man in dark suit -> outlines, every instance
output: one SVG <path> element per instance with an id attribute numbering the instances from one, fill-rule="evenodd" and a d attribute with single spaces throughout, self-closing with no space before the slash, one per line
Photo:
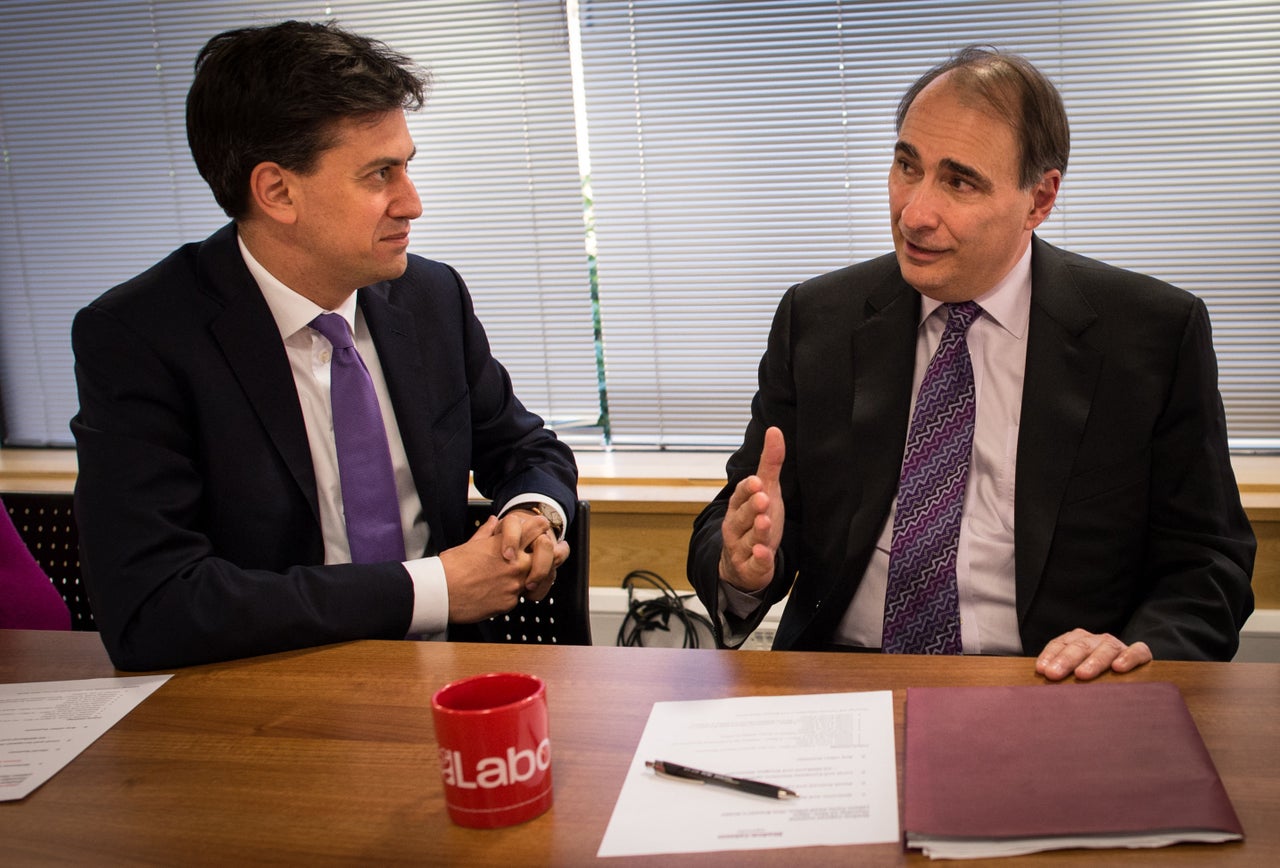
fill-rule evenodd
<path id="1" fill-rule="evenodd" d="M 935 512 L 952 520 L 949 555 L 939 553 L 938 610 L 967 653 L 1037 655 L 1036 670 L 1051 680 L 1127 671 L 1156 657 L 1228 660 L 1253 605 L 1250 582 L 1255 546 L 1231 469 L 1207 311 L 1200 300 L 1167 284 L 1056 249 L 1033 235 L 1055 203 L 1070 146 L 1065 111 L 1055 87 L 1024 58 L 970 47 L 924 75 L 899 105 L 889 196 L 895 253 L 797 284 L 785 294 L 774 320 L 743 445 L 727 464 L 728 484 L 695 522 L 688 573 L 726 645 L 739 645 L 772 605 L 790 594 L 777 631 L 776 649 L 877 650 L 889 634 L 896 513 L 918 508 L 899 494 L 916 397 L 952 312 L 976 301 L 979 313 L 963 335 L 976 403 L 968 429 L 972 442 L 954 462 L 968 466 L 953 507 Z"/>
<path id="2" fill-rule="evenodd" d="M 187 104 L 188 136 L 197 166 L 233 223 L 202 242 L 186 245 L 143 274 L 109 291 L 78 314 L 72 330 L 81 410 L 72 421 L 80 461 L 75 503 L 84 572 L 104 644 L 120 669 L 165 668 L 357 639 L 433 635 L 510 610 L 522 594 L 540 600 L 568 553 L 562 530 L 573 518 L 577 472 L 571 451 L 514 397 L 508 374 L 493 357 L 460 275 L 446 265 L 406 254 L 410 224 L 423 211 L 407 167 L 415 151 L 404 113 L 423 104 L 426 74 L 384 45 L 326 24 L 288 23 L 221 33 L 201 50 Z M 353 342 L 378 445 L 361 471 L 351 469 L 335 431 L 351 419 L 339 406 L 339 350 Z M 383 554 L 371 554 L 353 526 L 361 497 L 382 513 Z M 480 492 L 493 499 L 499 514 L 474 534 L 466 525 L 466 504 L 470 473 Z M 324 313 L 340 318 L 333 338 L 316 327 Z M 373 494 L 378 473 L 387 496 Z"/>

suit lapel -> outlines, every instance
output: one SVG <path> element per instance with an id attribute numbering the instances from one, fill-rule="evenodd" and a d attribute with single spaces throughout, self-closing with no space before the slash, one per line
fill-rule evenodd
<path id="1" fill-rule="evenodd" d="M 1015 518 L 1016 598 L 1020 621 L 1036 592 L 1043 573 L 1061 503 L 1088 418 L 1102 357 L 1084 338 L 1097 315 L 1080 290 L 1058 251 L 1038 238 L 1033 238 L 1032 295 L 1016 472 Z"/>
<path id="2" fill-rule="evenodd" d="M 377 350 L 399 430 L 428 526 L 433 529 L 432 540 L 439 538 L 435 531 L 443 526 L 439 505 L 441 498 L 437 496 L 436 453 L 433 437 L 433 423 L 440 406 L 433 389 L 434 381 L 422 355 L 422 347 L 431 345 L 430 324 L 419 324 L 411 312 L 388 301 L 390 284 L 384 282 L 359 290 L 358 300 Z"/>
<path id="3" fill-rule="evenodd" d="M 297 482 L 311 509 L 318 526 L 320 520 L 315 478 L 306 431 L 288 358 L 271 311 L 239 253 L 234 228 L 230 226 L 221 230 L 207 241 L 201 251 L 199 267 L 201 288 L 222 302 L 223 310 L 211 323 L 211 332 L 268 436 Z"/>
<path id="4" fill-rule="evenodd" d="M 851 463 L 849 522 L 845 539 L 844 568 L 828 579 L 831 583 L 823 595 L 826 611 L 838 618 L 847 610 L 897 487 L 909 415 L 916 332 L 919 316 L 919 294 L 904 282 L 896 269 L 868 296 L 852 334 L 852 379 L 853 385 L 850 448 L 858 456 Z"/>
<path id="5" fill-rule="evenodd" d="M 908 425 L 916 338 L 920 307 L 919 294 L 901 280 L 896 271 L 885 287 L 868 297 L 864 321 L 855 328 L 853 335 L 853 404 L 852 427 L 854 447 L 859 451 L 860 476 L 857 480 L 855 520 L 867 510 L 877 522 L 884 516 L 884 507 L 896 490 Z"/>

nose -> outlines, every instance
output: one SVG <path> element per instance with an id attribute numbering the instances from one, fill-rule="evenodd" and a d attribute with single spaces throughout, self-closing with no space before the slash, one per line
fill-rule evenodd
<path id="1" fill-rule="evenodd" d="M 926 183 L 911 185 L 906 195 L 899 222 L 906 228 L 916 230 L 925 230 L 935 228 L 939 225 L 940 221 L 937 195 L 932 186 Z"/>
<path id="2" fill-rule="evenodd" d="M 402 219 L 413 220 L 422 215 L 422 205 L 414 184 L 407 173 L 403 176 L 402 188 L 393 201 L 390 211 L 391 216 Z"/>

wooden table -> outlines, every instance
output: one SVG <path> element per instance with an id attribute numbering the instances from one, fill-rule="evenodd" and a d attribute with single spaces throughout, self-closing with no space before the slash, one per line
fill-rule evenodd
<path id="1" fill-rule="evenodd" d="M 184 669 L 48 782 L 23 801 L 0 803 L 0 863 L 207 865 L 265 864 L 348 865 L 383 864 L 530 866 L 625 865 L 888 865 L 929 862 L 894 845 L 771 850 L 596 860 L 595 855 L 653 701 L 733 696 L 893 689 L 900 775 L 906 686 L 1037 684 L 1030 660 L 594 647 L 544 647 L 369 641 Z M 1180 845 L 1159 850 L 1058 852 L 998 861 L 997 865 L 1280 865 L 1280 664 L 1156 662 L 1126 677 L 1132 680 L 1170 680 L 1179 685 L 1246 829 L 1244 844 Z M 547 680 L 554 751 L 555 806 L 548 813 L 522 826 L 486 832 L 452 826 L 444 808 L 428 700 L 440 685 L 464 675 L 497 670 L 531 671 Z M 96 634 L 0 631 L 0 682 L 65 680 L 115 675 Z M 662 836 L 664 818 L 654 817 L 653 836 Z"/>

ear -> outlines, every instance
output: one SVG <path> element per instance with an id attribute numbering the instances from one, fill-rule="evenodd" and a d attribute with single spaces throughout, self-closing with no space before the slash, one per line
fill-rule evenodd
<path id="1" fill-rule="evenodd" d="M 291 188 L 292 174 L 274 162 L 264 162 L 256 165 L 250 175 L 250 199 L 253 206 L 267 217 L 281 223 L 291 224 L 297 221 L 297 212 L 294 192 Z"/>
<path id="2" fill-rule="evenodd" d="M 1058 169 L 1051 169 L 1046 171 L 1032 190 L 1031 209 L 1028 214 L 1025 229 L 1034 230 L 1046 219 L 1052 211 L 1060 186 L 1062 175 Z"/>

